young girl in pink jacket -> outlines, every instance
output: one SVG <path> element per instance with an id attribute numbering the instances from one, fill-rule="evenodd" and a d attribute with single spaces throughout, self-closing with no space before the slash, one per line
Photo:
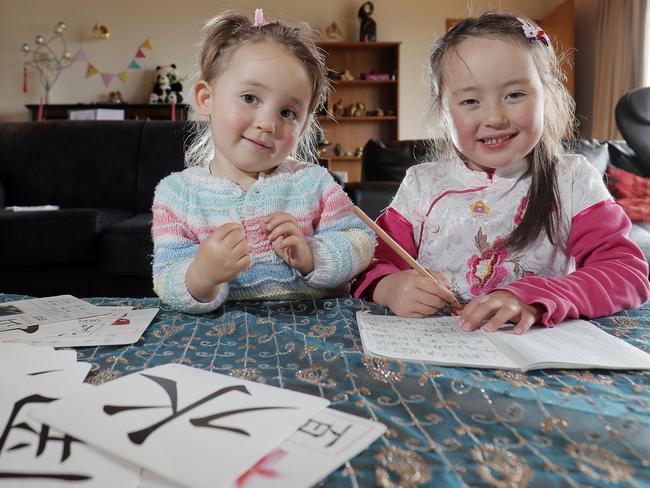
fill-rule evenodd
<path id="1" fill-rule="evenodd" d="M 609 194 L 598 171 L 581 156 L 564 153 L 561 142 L 572 130 L 574 103 L 563 84 L 564 77 L 547 35 L 533 22 L 507 12 L 492 12 L 463 20 L 434 43 L 429 60 L 434 117 L 447 139 L 447 150 L 441 159 L 410 168 L 389 208 L 376 222 L 437 278 L 436 282 L 417 273 L 380 241 L 371 267 L 356 281 L 354 294 L 387 306 L 398 316 L 420 317 L 435 314 L 449 302 L 460 301 L 463 305 L 456 309 L 461 329 L 495 331 L 510 321 L 516 333 L 524 333 L 535 323 L 550 326 L 566 319 L 582 317 L 593 318 L 640 306 L 649 298 L 648 265 L 638 247 L 628 237 L 631 222 Z"/>

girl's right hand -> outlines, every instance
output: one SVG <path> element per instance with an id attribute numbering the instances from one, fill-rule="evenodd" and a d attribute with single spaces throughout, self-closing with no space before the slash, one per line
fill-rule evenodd
<path id="1" fill-rule="evenodd" d="M 220 227 L 201 242 L 196 256 L 188 269 L 186 276 L 186 283 L 190 292 L 194 298 L 200 301 L 210 301 L 217 295 L 220 285 L 231 280 L 251 265 L 250 246 L 246 238 L 243 226 L 237 223 L 229 223 Z"/>
<path id="2" fill-rule="evenodd" d="M 435 284 L 431 279 L 423 276 L 414 270 L 405 270 L 387 276 L 380 280 L 373 293 L 373 301 L 382 305 L 389 307 L 392 312 L 399 316 L 406 317 L 424 317 L 433 315 L 447 304 L 454 302 L 455 298 L 448 280 L 442 272 L 434 270 L 428 270 L 439 282 Z"/>

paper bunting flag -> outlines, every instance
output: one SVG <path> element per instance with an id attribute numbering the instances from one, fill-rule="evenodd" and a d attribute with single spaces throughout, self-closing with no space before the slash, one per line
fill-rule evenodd
<path id="1" fill-rule="evenodd" d="M 146 58 L 146 54 L 142 51 L 145 49 L 152 50 L 153 48 L 148 38 L 139 45 L 136 53 L 125 69 L 116 73 L 103 72 L 95 67 L 90 61 L 86 52 L 82 49 L 80 49 L 73 58 L 73 62 L 87 62 L 86 75 L 86 79 L 99 73 L 105 86 L 108 87 L 115 77 L 119 78 L 124 83 L 128 82 L 129 75 L 128 70 L 141 69 L 141 65 L 136 60 L 136 58 Z"/>
<path id="2" fill-rule="evenodd" d="M 111 73 L 101 73 L 101 76 L 104 83 L 106 87 L 108 87 L 113 79 L 115 75 Z"/>
<path id="3" fill-rule="evenodd" d="M 99 72 L 93 65 L 89 63 L 87 67 L 86 74 L 86 78 L 90 77 L 98 73 Z"/>
<path id="4" fill-rule="evenodd" d="M 73 59 L 73 63 L 74 62 L 88 61 L 88 57 L 84 50 L 83 49 L 79 49 L 79 50 Z"/>

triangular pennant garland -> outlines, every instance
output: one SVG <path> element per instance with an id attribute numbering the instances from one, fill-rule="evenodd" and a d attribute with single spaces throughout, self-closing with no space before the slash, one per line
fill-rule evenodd
<path id="1" fill-rule="evenodd" d="M 110 73 L 101 73 L 101 76 L 104 83 L 106 87 L 108 87 L 115 76 L 114 74 Z"/>
<path id="2" fill-rule="evenodd" d="M 99 72 L 93 65 L 89 63 L 87 67 L 86 74 L 86 78 L 90 77 L 98 73 Z"/>
<path id="3" fill-rule="evenodd" d="M 74 62 L 88 61 L 88 57 L 84 50 L 83 49 L 79 49 L 79 50 L 73 59 L 73 63 Z"/>
<path id="4" fill-rule="evenodd" d="M 135 58 L 146 58 L 146 56 L 142 49 L 147 49 L 152 50 L 153 48 L 149 40 L 149 38 L 139 45 L 136 53 L 128 65 L 126 69 L 117 73 L 113 73 L 103 72 L 97 69 L 89 60 L 87 53 L 82 49 L 80 49 L 73 58 L 73 62 L 87 62 L 86 75 L 86 79 L 99 73 L 105 86 L 108 87 L 115 77 L 117 77 L 124 83 L 128 82 L 129 74 L 127 70 L 136 70 L 141 69 L 141 65 L 137 62 Z"/>

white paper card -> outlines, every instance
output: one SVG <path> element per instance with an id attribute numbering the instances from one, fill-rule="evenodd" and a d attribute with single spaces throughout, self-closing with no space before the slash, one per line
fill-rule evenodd
<path id="1" fill-rule="evenodd" d="M 157 313 L 158 309 L 131 310 L 130 307 L 105 307 L 118 310 L 113 310 L 107 315 L 85 318 L 51 324 L 41 328 L 39 332 L 28 335 L 21 331 L 14 331 L 6 334 L 17 334 L 8 339 L 14 342 L 35 345 L 48 345 L 54 347 L 79 347 L 105 345 L 119 345 L 135 343 L 150 324 Z M 0 338 L 4 336 L 0 331 Z"/>
<path id="2" fill-rule="evenodd" d="M 318 413 L 304 424 L 288 439 L 261 459 L 243 476 L 237 482 L 236 488 L 259 488 L 310 487 L 366 448 L 386 431 L 386 425 L 329 408 Z"/>
<path id="3" fill-rule="evenodd" d="M 53 297 L 29 299 L 3 303 L 0 304 L 0 330 L 10 330 L 27 326 L 35 326 L 68 320 L 105 314 L 109 312 L 101 307 L 96 306 L 70 295 L 62 295 Z"/>
<path id="4" fill-rule="evenodd" d="M 84 488 L 101 488 L 111 486 L 128 488 L 137 486 L 139 479 L 139 469 L 135 466 L 99 452 L 75 438 L 65 435 L 29 417 L 28 412 L 35 407 L 50 403 L 67 394 L 92 387 L 81 383 L 77 379 L 69 378 L 42 378 L 26 380 L 10 385 L 1 383 L 0 409 L 0 487 L 37 487 L 50 488 L 63 485 Z"/>
<path id="5" fill-rule="evenodd" d="M 168 364 L 126 376 L 104 384 L 90 391 L 69 396 L 59 402 L 33 410 L 34 417 L 92 445 L 115 454 L 185 486 L 211 488 L 230 485 L 262 456 L 277 446 L 309 418 L 327 406 L 328 400 L 176 364 Z"/>

